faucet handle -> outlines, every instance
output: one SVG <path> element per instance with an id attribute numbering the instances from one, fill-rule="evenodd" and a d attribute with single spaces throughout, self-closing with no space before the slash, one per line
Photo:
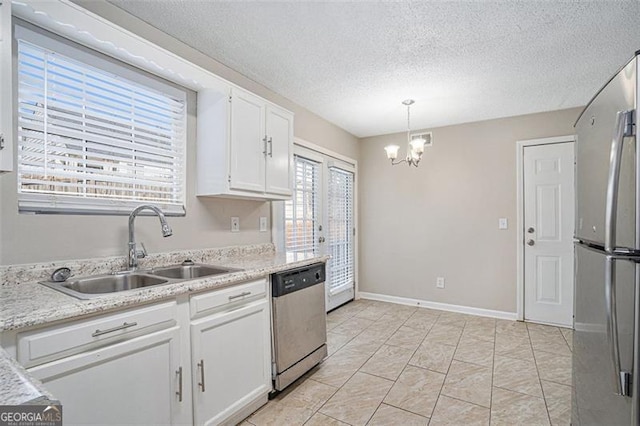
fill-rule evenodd
<path id="1" fill-rule="evenodd" d="M 137 258 L 144 258 L 147 256 L 147 252 L 146 248 L 143 243 L 139 243 L 139 244 L 141 247 L 141 249 L 136 249 L 136 253 L 135 253 Z"/>

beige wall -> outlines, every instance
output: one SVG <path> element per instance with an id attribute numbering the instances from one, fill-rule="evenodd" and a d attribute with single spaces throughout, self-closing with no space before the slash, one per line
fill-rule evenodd
<path id="1" fill-rule="evenodd" d="M 410 168 L 405 165 L 390 166 L 382 147 L 393 142 L 401 146 L 401 156 L 405 151 L 405 134 L 394 134 L 361 139 L 359 160 L 360 184 L 360 291 L 510 312 L 516 312 L 516 141 L 520 140 L 573 134 L 573 123 L 581 109 L 576 108 L 566 110 L 478 122 L 433 129 L 434 146 L 426 149 L 419 168 Z M 498 230 L 499 217 L 509 218 L 509 230 Z M 446 278 L 446 289 L 437 289 L 435 285 L 438 275 Z"/>
<path id="2" fill-rule="evenodd" d="M 0 264 L 25 263 L 126 254 L 127 218 L 119 216 L 18 215 L 17 210 L 15 173 L 0 175 Z M 259 216 L 271 216 L 268 202 L 233 200 L 214 198 L 198 198 L 194 196 L 195 169 L 188 167 L 187 182 L 187 217 L 169 219 L 175 234 L 167 239 L 161 237 L 157 219 L 148 217 L 139 218 L 136 225 L 138 241 L 144 241 L 149 252 L 155 252 L 194 248 L 214 247 L 271 242 L 271 232 L 258 233 Z M 142 36 L 235 83 L 295 112 L 295 136 L 309 141 L 354 158 L 358 157 L 358 140 L 352 135 L 277 94 L 174 39 L 121 10 L 103 1 L 78 2 L 83 6 L 129 30 Z M 187 164 L 195 165 L 195 99 L 190 95 L 189 104 L 188 145 Z M 240 216 L 241 232 L 232 234 L 229 230 L 231 216 Z"/>

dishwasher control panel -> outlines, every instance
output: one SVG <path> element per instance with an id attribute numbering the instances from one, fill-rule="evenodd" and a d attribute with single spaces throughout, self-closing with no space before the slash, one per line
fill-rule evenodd
<path id="1" fill-rule="evenodd" d="M 293 292 L 324 282 L 326 273 L 324 263 L 321 263 L 289 270 L 273 274 L 272 279 L 272 297 L 280 297 Z"/>

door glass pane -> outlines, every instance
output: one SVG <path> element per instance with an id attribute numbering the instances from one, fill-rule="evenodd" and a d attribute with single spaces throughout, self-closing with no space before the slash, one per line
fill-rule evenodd
<path id="1" fill-rule="evenodd" d="M 333 295 L 352 288 L 354 283 L 354 173 L 333 167 L 329 171 L 327 210 L 328 214 L 328 247 L 331 258 L 328 263 L 329 293 Z"/>
<path id="2" fill-rule="evenodd" d="M 315 255 L 319 255 L 318 236 L 319 186 L 319 171 L 320 163 L 315 162 L 299 156 L 294 156 L 295 177 L 294 186 L 294 193 L 291 200 L 286 200 L 284 209 L 285 215 L 285 249 L 287 253 L 301 253 Z"/>

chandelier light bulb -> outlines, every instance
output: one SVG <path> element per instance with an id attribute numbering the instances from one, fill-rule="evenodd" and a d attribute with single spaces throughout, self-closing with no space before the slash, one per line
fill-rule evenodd
<path id="1" fill-rule="evenodd" d="M 395 160 L 397 158 L 400 146 L 396 145 L 389 145 L 384 148 L 386 152 L 387 158 L 391 160 Z"/>

